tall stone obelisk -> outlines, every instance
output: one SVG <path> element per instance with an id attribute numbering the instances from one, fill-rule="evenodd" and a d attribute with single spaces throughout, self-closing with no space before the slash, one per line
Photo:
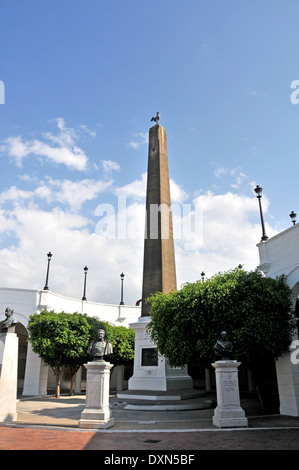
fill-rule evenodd
<path id="1" fill-rule="evenodd" d="M 142 294 L 142 310 L 138 322 L 130 325 L 135 331 L 135 352 L 133 376 L 129 380 L 129 390 L 162 391 L 193 388 L 192 378 L 187 374 L 186 369 L 176 368 L 170 368 L 164 358 L 158 354 L 157 349 L 148 336 L 146 328 L 150 320 L 150 304 L 145 301 L 150 295 L 159 292 L 167 293 L 177 289 L 176 278 L 175 259 L 169 178 L 166 131 L 158 122 L 159 118 L 157 112 L 157 117 L 152 119 L 156 121 L 156 125 L 150 128 L 149 133 L 148 165 L 147 180 L 146 211 L 146 222 L 144 248 L 143 283 Z"/>
<path id="2" fill-rule="evenodd" d="M 145 239 L 144 246 L 143 280 L 142 303 L 142 316 L 148 316 L 150 307 L 146 300 L 152 293 L 161 292 L 166 293 L 177 289 L 172 218 L 169 176 L 166 132 L 164 128 L 158 124 L 149 129 L 148 169 L 147 174 L 146 217 Z"/>

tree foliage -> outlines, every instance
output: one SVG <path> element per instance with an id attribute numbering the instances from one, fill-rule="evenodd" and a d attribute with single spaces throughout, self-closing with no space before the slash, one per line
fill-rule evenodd
<path id="1" fill-rule="evenodd" d="M 31 342 L 33 351 L 39 355 L 43 360 L 45 364 L 51 367 L 55 375 L 57 383 L 57 396 L 60 397 L 60 383 L 64 367 L 68 366 L 71 370 L 75 365 L 81 364 L 85 357 L 89 341 L 89 332 L 91 328 L 85 316 L 78 313 L 71 314 L 63 312 L 57 313 L 53 311 L 42 310 L 42 312 L 33 314 L 29 318 L 28 328 L 29 334 L 29 341 Z"/>
<path id="2" fill-rule="evenodd" d="M 43 310 L 41 313 L 36 313 L 30 316 L 28 325 L 29 337 L 33 351 L 39 355 L 43 360 L 45 364 L 51 367 L 55 375 L 57 383 L 57 395 L 59 398 L 60 392 L 60 383 L 64 369 L 69 369 L 71 376 L 70 394 L 73 395 L 75 375 L 81 365 L 91 360 L 91 356 L 87 352 L 88 346 L 91 341 L 97 338 L 98 329 L 104 329 L 106 333 L 106 339 L 112 343 L 113 350 L 113 354 L 106 358 L 115 365 L 126 364 L 134 358 L 134 342 L 135 334 L 133 330 L 122 326 L 114 326 L 97 318 L 77 313 L 68 313 Z"/>
<path id="3" fill-rule="evenodd" d="M 285 276 L 280 276 L 275 279 L 266 277 L 258 270 L 247 272 L 240 267 L 230 271 L 218 274 L 206 280 L 186 284 L 179 290 L 168 294 L 158 293 L 154 295 L 149 299 L 151 303 L 149 333 L 161 354 L 166 357 L 171 366 L 178 367 L 188 364 L 209 363 L 215 361 L 214 344 L 220 336 L 221 331 L 225 330 L 234 347 L 235 359 L 248 363 L 252 363 L 265 357 L 278 357 L 287 350 L 291 342 L 295 323 L 291 310 L 292 300 L 292 293 L 285 280 Z"/>

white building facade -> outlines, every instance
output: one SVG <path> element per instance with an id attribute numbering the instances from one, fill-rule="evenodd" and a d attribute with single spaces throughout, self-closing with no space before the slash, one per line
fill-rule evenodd
<path id="1" fill-rule="evenodd" d="M 99 318 L 101 321 L 105 321 L 116 326 L 122 326 L 129 327 L 130 323 L 135 323 L 140 315 L 140 306 L 134 306 L 105 304 L 80 300 L 66 297 L 46 290 L 37 290 L 6 288 L 0 288 L 0 321 L 5 319 L 4 311 L 8 307 L 14 308 L 14 316 L 19 323 L 17 331 L 19 338 L 19 369 L 24 369 L 18 382 L 18 388 L 21 388 L 23 396 L 41 396 L 47 394 L 49 377 L 51 380 L 51 372 L 49 375 L 49 367 L 44 364 L 39 356 L 32 351 L 30 342 L 27 343 L 27 327 L 30 315 L 40 312 L 45 309 L 49 311 L 73 313 L 76 312 Z M 76 384 L 77 391 L 81 390 L 81 370 L 77 373 Z"/>
<path id="2" fill-rule="evenodd" d="M 289 287 L 293 290 L 293 306 L 295 311 L 296 304 L 299 294 L 299 223 L 289 228 L 263 242 L 261 242 L 257 245 L 259 252 L 260 261 L 259 268 L 266 276 L 274 278 L 285 273 Z M 299 364 L 294 363 L 292 359 L 292 345 L 290 345 L 290 351 L 286 352 L 277 360 L 276 365 L 277 380 L 280 400 L 280 413 L 286 415 L 295 416 L 299 416 Z M 298 340 L 298 330 L 294 336 L 293 340 Z"/>

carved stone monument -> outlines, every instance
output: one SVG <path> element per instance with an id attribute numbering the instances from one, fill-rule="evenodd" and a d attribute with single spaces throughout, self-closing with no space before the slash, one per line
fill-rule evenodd
<path id="1" fill-rule="evenodd" d="M 6 422 L 15 421 L 17 418 L 16 404 L 17 394 L 17 379 L 18 357 L 18 338 L 15 332 L 15 326 L 17 322 L 13 316 L 14 310 L 8 307 L 5 310 L 6 319 L 1 323 L 0 330 L 0 422 Z"/>
<path id="2" fill-rule="evenodd" d="M 104 330 L 99 330 L 97 340 L 91 342 L 88 348 L 88 352 L 93 358 L 93 360 L 83 365 L 87 368 L 86 389 L 86 401 L 85 408 L 81 414 L 81 418 L 79 421 L 79 428 L 96 429 L 106 429 L 114 425 L 114 421 L 109 404 L 110 372 L 113 366 L 113 365 L 103 360 L 104 356 L 113 353 L 112 347 L 109 342 L 104 340 L 105 334 Z"/>
<path id="3" fill-rule="evenodd" d="M 241 363 L 231 359 L 233 352 L 232 342 L 228 341 L 226 332 L 224 330 L 221 334 L 221 339 L 217 341 L 214 347 L 215 353 L 222 359 L 212 364 L 215 369 L 216 377 L 217 406 L 214 411 L 213 424 L 218 427 L 248 427 L 248 421 L 243 410 L 240 405 L 240 401 L 238 377 L 238 368 Z"/>
<path id="4" fill-rule="evenodd" d="M 150 321 L 150 305 L 145 299 L 158 292 L 168 293 L 177 289 L 172 217 L 169 176 L 166 131 L 158 122 L 160 117 L 158 112 L 156 116 L 151 120 L 157 123 L 149 129 L 148 166 L 147 173 L 146 214 L 146 225 L 144 245 L 143 279 L 142 292 L 142 305 L 141 316 L 136 323 L 129 325 L 135 332 L 135 346 L 134 369 L 133 375 L 129 380 L 129 391 L 163 391 L 193 388 L 193 382 L 186 369 L 169 367 L 165 359 L 158 354 L 157 349 L 148 336 L 146 327 Z"/>

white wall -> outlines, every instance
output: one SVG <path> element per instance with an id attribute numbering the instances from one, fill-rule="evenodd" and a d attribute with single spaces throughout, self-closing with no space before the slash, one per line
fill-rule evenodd
<path id="1" fill-rule="evenodd" d="M 141 307 L 122 305 L 105 304 L 79 300 L 56 294 L 50 291 L 41 291 L 24 289 L 4 288 L 0 288 L 0 321 L 6 319 L 4 314 L 6 307 L 10 307 L 14 309 L 14 317 L 26 327 L 28 326 L 29 316 L 44 309 L 53 310 L 57 312 L 64 311 L 68 313 L 85 313 L 90 316 L 95 316 L 104 321 L 107 321 L 115 325 L 122 325 L 128 327 L 130 323 L 136 322 L 140 315 Z"/>
<path id="2" fill-rule="evenodd" d="M 86 314 L 89 316 L 98 317 L 101 321 L 106 321 L 116 326 L 122 326 L 129 327 L 130 323 L 135 323 L 140 316 L 141 311 L 141 307 L 122 305 L 103 304 L 75 299 L 56 294 L 50 291 L 42 291 L 25 289 L 3 288 L 0 288 L 0 321 L 5 319 L 5 309 L 9 307 L 13 308 L 16 320 L 21 323 L 27 328 L 30 315 L 45 309 L 57 312 L 64 311 L 68 313 L 72 313 L 76 312 Z M 40 358 L 33 352 L 29 343 L 27 352 L 25 376 L 24 380 L 23 395 L 28 395 L 35 396 L 46 395 L 48 383 L 48 372 L 49 368 L 43 364 Z M 117 387 L 120 387 L 119 383 L 120 381 L 117 373 Z"/>
<path id="3" fill-rule="evenodd" d="M 296 299 L 299 293 L 299 223 L 291 227 L 267 240 L 266 242 L 260 242 L 257 246 L 259 250 L 260 262 L 259 268 L 264 272 L 266 276 L 274 278 L 279 275 L 284 274 L 287 276 L 287 282 L 293 293 L 293 305 L 295 306 Z M 299 416 L 299 364 L 292 364 L 291 359 L 291 355 L 292 351 L 286 351 L 276 362 L 276 368 L 280 402 L 280 413 L 293 416 Z M 296 332 L 294 339 L 299 338 Z"/>

